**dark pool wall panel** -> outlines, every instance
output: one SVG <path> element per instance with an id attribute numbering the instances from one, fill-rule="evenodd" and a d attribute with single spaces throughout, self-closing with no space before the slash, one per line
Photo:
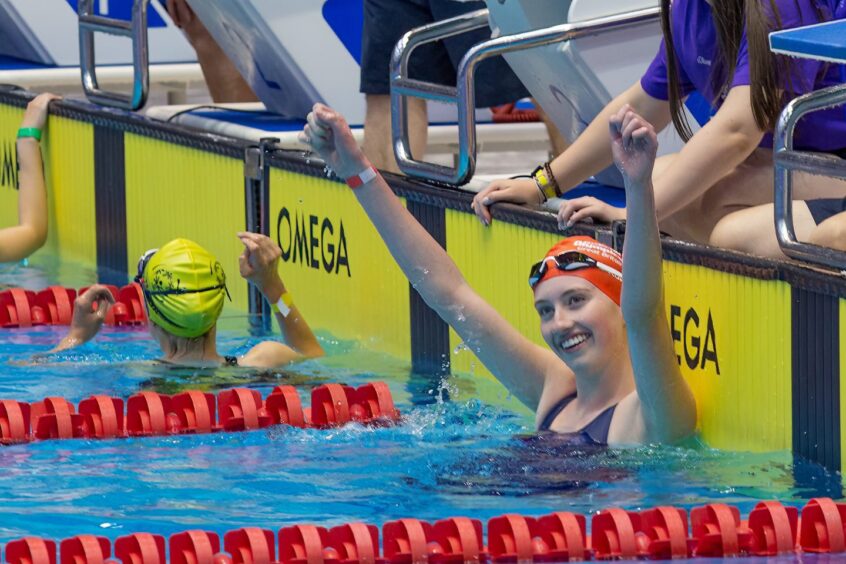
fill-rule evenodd
<path id="1" fill-rule="evenodd" d="M 128 262 L 127 257 L 126 202 L 124 132 L 118 129 L 95 125 L 94 130 L 95 180 L 95 213 L 97 228 L 97 262 L 98 278 L 101 283 L 123 285 L 127 283 Z"/>
<path id="2" fill-rule="evenodd" d="M 417 291 L 409 284 L 410 306 L 410 319 L 412 370 L 419 374 L 449 374 L 449 326 L 424 301 Z M 407 208 L 410 212 L 443 248 L 446 249 L 446 233 L 445 208 L 408 199 Z"/>
<path id="3" fill-rule="evenodd" d="M 841 468 L 839 362 L 839 300 L 835 297 L 795 287 L 792 290 L 792 356 L 793 451 L 836 472 Z"/>

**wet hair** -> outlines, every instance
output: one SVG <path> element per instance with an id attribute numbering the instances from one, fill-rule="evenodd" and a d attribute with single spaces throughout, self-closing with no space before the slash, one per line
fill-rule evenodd
<path id="1" fill-rule="evenodd" d="M 768 35 L 770 31 L 782 28 L 782 20 L 775 0 L 712 0 L 712 14 L 717 34 L 717 50 L 713 63 L 710 79 L 714 95 L 718 97 L 726 91 L 733 79 L 745 22 L 750 69 L 751 106 L 756 125 L 764 132 L 774 129 L 782 109 L 788 100 L 795 95 L 791 63 L 788 57 L 772 54 L 769 49 Z M 668 74 L 668 96 L 673 125 L 681 137 L 687 141 L 693 136 L 683 108 L 678 77 L 677 60 L 672 37 L 670 8 L 671 0 L 661 0 L 661 24 L 664 37 Z M 824 18 L 817 6 L 815 11 L 818 22 Z M 801 12 L 798 0 L 794 0 L 797 11 Z M 765 1 L 770 9 L 764 8 Z"/>

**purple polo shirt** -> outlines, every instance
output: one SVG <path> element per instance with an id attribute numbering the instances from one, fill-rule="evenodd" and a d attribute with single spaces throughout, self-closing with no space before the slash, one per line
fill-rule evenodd
<path id="1" fill-rule="evenodd" d="M 711 66 L 717 50 L 717 37 L 710 6 L 705 0 L 672 0 L 671 23 L 676 54 L 678 59 L 680 92 L 683 97 L 696 90 L 718 109 L 728 92 L 714 93 L 710 81 Z M 807 150 L 830 151 L 846 148 L 846 111 L 841 107 L 812 113 L 801 120 L 794 136 L 794 148 Z M 781 29 L 788 29 L 846 17 L 846 3 L 842 0 L 775 0 L 782 22 Z M 804 59 L 792 59 L 792 90 L 799 95 L 843 82 L 842 66 Z M 667 64 L 663 39 L 658 52 L 641 80 L 642 88 L 653 98 L 668 100 Z M 744 29 L 733 78 L 729 87 L 750 85 L 750 73 L 748 48 Z M 772 134 L 767 132 L 761 143 L 761 147 L 772 147 Z M 817 9 L 823 17 L 818 18 Z"/>

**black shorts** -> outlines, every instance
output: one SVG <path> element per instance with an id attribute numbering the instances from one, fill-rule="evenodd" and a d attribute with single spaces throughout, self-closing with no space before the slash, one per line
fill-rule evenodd
<path id="1" fill-rule="evenodd" d="M 406 32 L 414 28 L 476 10 L 485 8 L 484 2 L 458 2 L 454 0 L 364 0 L 364 24 L 363 29 L 360 91 L 365 94 L 389 95 L 389 70 L 391 54 L 395 45 Z M 409 78 L 451 86 L 455 86 L 457 67 L 462 57 L 473 45 L 490 38 L 490 30 L 486 28 L 449 38 L 444 41 L 426 44 L 416 49 L 409 62 Z M 501 56 L 496 56 L 481 62 L 476 70 L 475 77 L 476 107 L 488 107 L 512 102 L 528 96 L 528 92 Z"/>
<path id="2" fill-rule="evenodd" d="M 846 210 L 846 198 L 831 198 L 827 199 L 817 199 L 805 201 L 816 224 L 818 225 L 827 219 Z"/>
<path id="3" fill-rule="evenodd" d="M 846 198 L 829 198 L 825 199 L 817 199 L 805 201 L 816 224 L 818 225 L 827 219 L 846 210 Z M 846 148 L 835 150 L 828 152 L 843 159 L 846 159 Z"/>

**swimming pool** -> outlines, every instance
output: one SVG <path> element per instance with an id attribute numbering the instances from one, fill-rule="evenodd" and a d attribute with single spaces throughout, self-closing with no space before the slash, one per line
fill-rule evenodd
<path id="1" fill-rule="evenodd" d="M 689 508 L 717 501 L 738 506 L 744 516 L 761 500 L 776 499 L 798 507 L 814 496 L 842 497 L 840 476 L 784 452 L 757 454 L 717 451 L 698 444 L 682 447 L 649 447 L 615 450 L 569 446 L 531 437 L 532 422 L 526 411 L 488 379 L 465 374 L 443 380 L 411 373 L 407 363 L 368 350 L 367 345 L 320 337 L 328 356 L 275 372 L 235 369 L 204 370 L 167 367 L 149 362 L 158 352 L 145 330 L 106 328 L 94 342 L 44 363 L 28 365 L 32 354 L 46 350 L 65 333 L 63 327 L 0 331 L 3 368 L 0 372 L 0 398 L 34 402 L 48 396 L 63 396 L 75 403 L 95 393 L 124 397 L 146 388 L 169 394 L 186 389 L 221 389 L 243 385 L 267 394 L 276 384 L 295 384 L 305 402 L 311 387 L 328 382 L 343 382 L 356 386 L 375 380 L 386 381 L 405 420 L 398 426 L 383 428 L 354 425 L 328 430 L 279 427 L 251 432 L 105 440 L 46 441 L 0 448 L 0 544 L 28 535 L 58 540 L 80 534 L 102 535 L 112 539 L 140 531 L 166 535 L 197 528 L 220 533 L 250 525 L 273 529 L 303 523 L 331 526 L 357 521 L 378 524 L 407 516 L 430 521 L 462 515 L 482 520 L 509 513 L 537 516 L 559 510 L 589 515 L 610 507 L 638 510 L 666 504 Z M 52 283 L 80 286 L 94 281 L 94 271 L 41 256 L 32 266 L 6 265 L 0 268 L 0 285 L 39 287 Z M 240 355 L 258 340 L 248 334 L 245 316 L 225 316 L 219 338 L 220 350 Z M 501 399 L 491 403 L 479 401 L 476 396 Z"/>

